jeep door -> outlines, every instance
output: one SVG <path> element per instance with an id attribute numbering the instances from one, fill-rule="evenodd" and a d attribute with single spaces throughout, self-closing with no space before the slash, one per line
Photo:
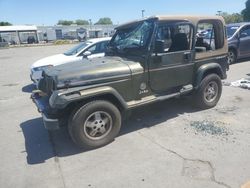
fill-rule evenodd
<path id="1" fill-rule="evenodd" d="M 155 92 L 166 92 L 174 89 L 179 90 L 181 86 L 183 86 L 192 83 L 194 63 L 193 60 L 194 53 L 191 49 L 194 36 L 194 28 L 192 24 L 188 22 L 184 21 L 176 21 L 174 22 L 165 22 L 159 23 L 154 40 L 155 44 L 154 51 L 151 55 L 149 65 L 149 75 L 150 85 L 151 89 Z"/>
<path id="2" fill-rule="evenodd" d="M 250 55 L 250 26 L 246 26 L 242 28 L 239 35 L 239 52 L 240 57 L 245 57 Z"/>

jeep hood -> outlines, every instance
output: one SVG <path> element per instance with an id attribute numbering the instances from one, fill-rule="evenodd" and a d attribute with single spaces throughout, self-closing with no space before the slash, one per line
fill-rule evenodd
<path id="1" fill-rule="evenodd" d="M 130 62 L 118 57 L 104 57 L 99 59 L 90 60 L 86 59 L 78 62 L 70 63 L 53 67 L 54 68 L 46 69 L 44 73 L 45 77 L 52 77 L 55 85 L 58 89 L 62 88 L 87 85 L 93 84 L 97 84 L 112 81 L 124 79 L 129 79 L 131 76 L 131 71 L 129 66 Z"/>

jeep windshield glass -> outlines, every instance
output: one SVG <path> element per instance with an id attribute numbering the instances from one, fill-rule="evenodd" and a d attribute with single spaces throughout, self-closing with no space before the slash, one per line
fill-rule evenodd
<path id="1" fill-rule="evenodd" d="M 233 36 L 235 32 L 239 29 L 239 26 L 227 26 L 227 38 L 229 38 Z"/>
<path id="2" fill-rule="evenodd" d="M 118 51 L 122 51 L 122 52 L 126 49 L 130 49 L 143 48 L 147 47 L 148 44 L 153 31 L 154 25 L 152 20 L 146 20 L 148 21 L 144 21 L 133 24 L 131 26 L 124 28 L 118 29 L 115 35 L 110 44 L 111 49 L 114 49 Z"/>
<path id="3" fill-rule="evenodd" d="M 87 41 L 87 42 L 80 43 L 80 44 L 72 48 L 66 52 L 65 51 L 64 55 L 69 56 L 74 55 L 81 51 L 81 50 L 85 48 L 89 45 L 91 44 L 91 43 Z"/>

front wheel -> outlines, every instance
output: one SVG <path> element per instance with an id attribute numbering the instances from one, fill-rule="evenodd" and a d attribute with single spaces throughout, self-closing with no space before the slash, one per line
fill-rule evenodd
<path id="1" fill-rule="evenodd" d="M 121 126 L 121 115 L 119 109 L 111 103 L 107 101 L 97 100 L 99 101 L 94 101 L 86 104 L 79 109 L 72 113 L 69 123 L 69 132 L 72 139 L 78 146 L 88 148 L 95 148 L 103 146 L 111 142 L 118 134 L 120 130 Z"/>
<path id="2" fill-rule="evenodd" d="M 205 109 L 215 107 L 218 102 L 221 96 L 222 90 L 222 85 L 220 77 L 216 74 L 210 74 L 203 79 L 200 86 L 194 95 L 195 105 L 200 108 Z"/>

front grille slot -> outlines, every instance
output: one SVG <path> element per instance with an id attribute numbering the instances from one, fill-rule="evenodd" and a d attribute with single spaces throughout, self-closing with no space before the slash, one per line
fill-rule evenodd
<path id="1" fill-rule="evenodd" d="M 43 78 L 39 81 L 38 88 L 38 89 L 42 91 L 48 95 L 49 95 L 56 89 L 56 85 L 54 79 L 51 77 L 45 74 L 43 74 Z"/>

